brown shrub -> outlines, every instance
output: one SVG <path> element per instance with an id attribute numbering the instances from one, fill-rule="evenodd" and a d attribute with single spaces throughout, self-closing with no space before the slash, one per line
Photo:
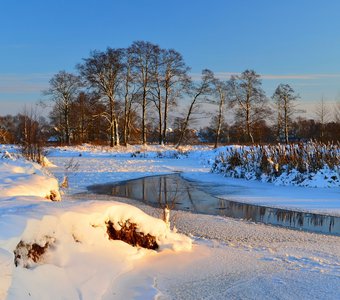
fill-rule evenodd
<path id="1" fill-rule="evenodd" d="M 15 255 L 14 262 L 16 267 L 20 265 L 26 268 L 30 267 L 32 261 L 35 263 L 39 262 L 43 256 L 53 240 L 53 239 L 47 237 L 47 239 L 44 245 L 42 246 L 37 243 L 27 243 L 21 240 L 16 247 L 14 251 L 14 257 Z"/>
<path id="2" fill-rule="evenodd" d="M 109 239 L 116 240 L 121 240 L 135 247 L 141 247 L 149 249 L 155 250 L 159 248 L 155 237 L 149 234 L 145 235 L 144 233 L 137 231 L 137 225 L 134 223 L 130 223 L 128 219 L 125 223 L 119 223 L 121 230 L 116 230 L 112 222 L 110 221 L 107 222 L 107 231 Z"/>

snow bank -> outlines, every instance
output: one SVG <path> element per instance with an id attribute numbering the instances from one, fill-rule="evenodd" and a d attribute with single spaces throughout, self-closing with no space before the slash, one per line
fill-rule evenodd
<path id="1" fill-rule="evenodd" d="M 170 230 L 165 222 L 159 219 L 154 218 L 148 215 L 141 212 L 138 208 L 124 204 L 118 203 L 116 205 L 109 208 L 104 214 L 102 219 L 99 219 L 99 225 L 111 221 L 116 229 L 119 230 L 121 226 L 125 221 L 129 221 L 131 223 L 137 224 L 138 231 L 143 233 L 145 235 L 149 234 L 150 235 L 156 237 L 156 240 L 161 249 L 170 248 L 176 251 L 185 250 L 191 250 L 191 241 L 188 237 L 175 233 Z"/>
<path id="2" fill-rule="evenodd" d="M 67 196 L 62 202 L 37 201 L 37 197 L 15 196 L 11 198 L 0 196 L 0 299 L 149 299 L 153 298 L 188 299 L 209 298 L 213 299 L 244 298 L 297 298 L 336 298 L 339 293 L 339 237 L 318 235 L 225 218 L 176 211 L 173 220 L 179 230 L 193 237 L 195 244 L 191 251 L 178 251 L 191 249 L 191 239 L 170 231 L 162 221 L 149 217 L 133 207 L 110 201 L 112 197 L 87 195 L 78 195 Z M 84 147 L 84 151 L 76 146 L 67 151 L 60 149 L 50 150 L 52 162 L 59 166 L 50 170 L 59 178 L 63 178 L 65 171 L 64 166 L 71 157 L 79 156 L 79 171 L 70 170 L 70 189 L 74 187 L 77 192 L 94 183 L 118 181 L 150 175 L 182 171 L 184 177 L 204 183 L 203 189 L 208 189 L 210 182 L 214 191 L 235 199 L 254 197 L 261 200 L 266 199 L 272 204 L 281 196 L 295 203 L 299 198 L 305 207 L 309 207 L 308 199 L 313 196 L 319 207 L 325 208 L 325 200 L 332 200 L 338 209 L 339 189 L 310 189 L 298 187 L 275 186 L 269 183 L 240 180 L 209 173 L 211 164 L 218 153 L 238 146 L 213 149 L 205 148 L 190 148 L 181 159 L 172 159 L 169 154 L 160 155 L 156 153 L 175 150 L 165 147 L 149 147 L 146 156 L 159 155 L 153 158 L 131 157 L 131 152 L 140 151 L 142 147 L 129 146 L 127 152 L 114 149 Z M 131 246 L 121 241 L 108 239 L 107 223 L 111 222 L 118 229 L 125 220 L 138 224 L 138 231 L 155 235 L 160 246 L 157 251 Z M 20 176 L 24 181 L 34 175 L 47 175 L 37 166 L 18 160 L 12 163 L 16 153 L 9 151 L 13 158 L 0 159 L 0 186 L 1 190 L 16 183 Z M 36 244 L 46 248 L 37 259 L 31 259 L 24 247 Z M 160 211 L 137 202 L 129 202 L 139 205 L 149 213 L 158 216 Z M 21 246 L 16 268 L 14 251 L 22 240 Z M 11 169 L 4 167 L 5 162 Z"/>
<path id="3" fill-rule="evenodd" d="M 114 202 L 91 202 L 79 207 L 75 206 L 66 212 L 61 211 L 52 215 L 45 215 L 40 219 L 29 218 L 22 234 L 0 242 L 0 264 L 1 268 L 0 277 L 0 295 L 7 295 L 8 299 L 24 299 L 30 294 L 35 299 L 51 299 L 51 282 L 58 299 L 73 299 L 74 295 L 81 294 L 83 299 L 100 299 L 112 283 L 114 278 L 132 268 L 135 261 L 146 256 L 154 255 L 166 249 L 174 251 L 190 250 L 192 246 L 191 239 L 183 235 L 170 231 L 162 220 L 147 215 L 135 207 L 125 204 Z M 131 246 L 118 240 L 109 240 L 107 230 L 107 222 L 111 221 L 116 225 L 127 220 L 136 223 L 138 231 L 155 236 L 160 248 L 156 251 Z M 22 246 L 35 244 L 47 249 L 38 259 L 34 260 L 27 255 L 28 251 Z M 15 261 L 18 266 L 14 268 L 14 260 L 13 253 L 15 253 Z"/>
<path id="4" fill-rule="evenodd" d="M 15 153 L 5 150 L 0 157 L 0 299 L 101 299 L 117 277 L 133 268 L 135 261 L 147 256 L 157 255 L 162 252 L 189 251 L 192 246 L 191 239 L 183 235 L 172 232 L 163 221 L 149 216 L 133 206 L 114 202 L 88 201 L 84 203 L 40 201 L 44 198 L 60 199 L 57 180 L 39 165 L 25 160 Z M 157 251 L 132 246 L 119 240 L 109 239 L 108 230 L 109 221 L 117 227 L 127 221 L 135 224 L 137 232 L 143 235 L 152 235 L 157 242 Z M 54 167 L 46 159 L 45 164 Z"/>
<path id="5" fill-rule="evenodd" d="M 39 164 L 27 161 L 22 158 L 6 152 L 0 159 L 0 193 L 1 197 L 26 196 L 35 196 L 52 200 L 61 200 L 58 185 L 58 181 L 44 170 Z"/>

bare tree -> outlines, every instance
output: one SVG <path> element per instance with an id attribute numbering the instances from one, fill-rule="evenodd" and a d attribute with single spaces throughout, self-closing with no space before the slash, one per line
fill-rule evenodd
<path id="1" fill-rule="evenodd" d="M 158 136 L 159 144 L 163 144 L 163 137 L 162 133 L 163 123 L 163 104 L 164 98 L 163 89 L 162 89 L 165 76 L 165 69 L 164 58 L 165 50 L 159 49 L 155 54 L 151 72 L 152 76 L 151 87 L 150 92 L 152 101 L 153 101 L 157 110 L 158 116 Z"/>
<path id="2" fill-rule="evenodd" d="M 136 84 L 136 74 L 133 67 L 133 57 L 130 48 L 124 50 L 124 59 L 122 81 L 123 79 L 122 90 L 124 101 L 124 110 L 123 133 L 123 142 L 126 147 L 129 142 L 131 129 L 132 109 L 132 104 L 136 101 L 138 94 L 139 90 Z"/>
<path id="3" fill-rule="evenodd" d="M 200 82 L 196 83 L 192 82 L 190 87 L 188 91 L 189 96 L 191 97 L 191 101 L 185 118 L 182 124 L 181 129 L 180 135 L 176 145 L 176 149 L 180 146 L 183 141 L 183 139 L 188 128 L 191 118 L 191 116 L 195 108 L 199 103 L 199 100 L 211 93 L 211 87 L 212 71 L 208 70 L 209 69 L 204 69 L 202 72 L 202 78 Z"/>
<path id="4" fill-rule="evenodd" d="M 315 109 L 314 112 L 317 120 L 320 124 L 320 139 L 322 143 L 324 140 L 325 129 L 325 125 L 330 121 L 330 111 L 328 106 L 323 97 L 322 97 L 320 101 L 315 105 Z"/>
<path id="5" fill-rule="evenodd" d="M 81 81 L 79 77 L 71 73 L 68 73 L 64 71 L 60 71 L 60 72 L 53 76 L 49 82 L 50 86 L 43 94 L 50 96 L 55 103 L 55 107 L 59 113 L 60 118 L 60 122 L 61 128 L 59 129 L 63 132 L 64 138 L 64 142 L 69 145 L 70 143 L 70 126 L 69 122 L 71 105 L 76 98 L 78 94 L 79 90 L 81 86 Z"/>
<path id="6" fill-rule="evenodd" d="M 130 46 L 129 50 L 133 57 L 133 64 L 136 71 L 136 82 L 139 86 L 140 90 L 142 113 L 142 143 L 146 145 L 147 137 L 147 106 L 150 101 L 150 91 L 152 78 L 152 74 L 153 64 L 155 63 L 155 59 L 160 50 L 158 46 L 149 42 L 141 41 L 136 41 Z"/>
<path id="7" fill-rule="evenodd" d="M 297 109 L 297 101 L 299 97 L 295 92 L 292 87 L 288 84 L 280 84 L 276 89 L 272 97 L 275 102 L 277 111 L 277 133 L 279 141 L 283 130 L 285 142 L 289 144 L 289 130 L 291 126 L 292 120 L 293 115 L 298 112 L 303 112 Z"/>
<path id="8" fill-rule="evenodd" d="M 44 119 L 38 116 L 37 110 L 32 108 L 29 110 L 25 107 L 23 113 L 19 115 L 19 142 L 20 150 L 23 156 L 28 159 L 36 162 L 40 164 L 44 164 L 44 147 L 46 143 L 47 134 L 47 130 L 45 128 L 46 123 Z"/>
<path id="9" fill-rule="evenodd" d="M 101 121 L 99 116 L 105 111 L 105 107 L 99 101 L 100 97 L 95 93 L 89 93 L 81 91 L 75 101 L 73 102 L 71 107 L 70 122 L 70 127 L 72 128 L 73 138 L 73 143 L 82 143 L 90 141 L 90 137 L 91 129 L 95 120 L 98 124 Z M 53 122 L 58 120 L 54 117 L 52 112 L 51 116 Z"/>
<path id="10" fill-rule="evenodd" d="M 108 105 L 108 110 L 104 116 L 109 123 L 110 135 L 110 146 L 119 145 L 119 132 L 118 117 L 116 111 L 118 89 L 121 81 L 121 74 L 123 67 L 122 61 L 123 53 L 123 49 L 117 49 L 107 48 L 106 52 L 100 52 L 96 51 L 92 52 L 89 58 L 84 59 L 84 63 L 77 66 L 82 78 L 105 99 Z"/>
<path id="11" fill-rule="evenodd" d="M 215 97 L 216 98 L 212 100 L 212 103 L 218 106 L 218 112 L 216 117 L 214 120 L 215 125 L 216 123 L 214 148 L 217 148 L 220 140 L 221 132 L 222 125 L 224 121 L 223 114 L 224 116 L 224 110 L 228 94 L 228 86 L 226 83 L 219 79 L 214 76 L 214 73 L 211 72 L 212 91 Z"/>
<path id="12" fill-rule="evenodd" d="M 245 136 L 245 141 L 254 143 L 253 130 L 254 125 L 264 119 L 269 115 L 270 109 L 268 105 L 268 100 L 264 92 L 261 87 L 262 84 L 260 79 L 260 75 L 253 70 L 246 70 L 240 75 L 232 76 L 228 83 L 231 93 L 230 92 L 231 102 L 231 106 L 236 108 L 236 119 L 240 121 L 243 127 L 243 131 Z"/>
<path id="13" fill-rule="evenodd" d="M 166 140 L 166 136 L 168 124 L 169 110 L 170 107 L 176 105 L 178 98 L 180 98 L 189 81 L 188 75 L 187 73 L 189 69 L 186 65 L 181 54 L 172 49 L 169 50 L 161 49 L 155 57 L 152 74 L 152 88 L 150 91 L 158 113 L 158 126 L 159 144 L 163 144 Z"/>
<path id="14" fill-rule="evenodd" d="M 91 113 L 91 109 L 89 106 L 89 102 L 88 100 L 90 96 L 87 94 L 83 92 L 81 92 L 74 103 L 74 117 L 76 125 L 76 130 L 78 134 L 80 143 L 84 143 L 85 141 L 85 137 L 87 133 L 89 123 L 89 119 L 93 118 L 92 117 Z"/>

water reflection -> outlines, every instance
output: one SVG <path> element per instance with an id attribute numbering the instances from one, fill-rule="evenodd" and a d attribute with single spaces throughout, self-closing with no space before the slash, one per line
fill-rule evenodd
<path id="1" fill-rule="evenodd" d="M 173 175 L 154 176 L 112 184 L 98 185 L 88 187 L 91 192 L 135 199 L 156 207 L 164 207 L 166 205 L 173 209 L 188 210 L 197 213 L 219 215 L 259 222 L 267 224 L 278 225 L 286 227 L 336 235 L 340 235 L 340 218 L 338 217 L 280 209 L 241 203 L 222 199 L 215 197 L 196 187 L 195 183 L 184 180 L 177 174 Z"/>

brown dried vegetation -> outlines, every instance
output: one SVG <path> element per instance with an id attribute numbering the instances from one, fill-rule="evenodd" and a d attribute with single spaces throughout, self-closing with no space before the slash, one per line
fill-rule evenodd
<path id="1" fill-rule="evenodd" d="M 123 223 L 118 223 L 121 228 L 120 230 L 116 230 L 112 221 L 106 222 L 107 228 L 107 232 L 109 239 L 116 240 L 120 240 L 129 244 L 135 247 L 141 247 L 154 250 L 158 249 L 159 247 L 154 236 L 140 232 L 138 232 L 137 224 L 132 223 L 128 220 Z"/>
<path id="2" fill-rule="evenodd" d="M 21 240 L 14 251 L 14 257 L 15 255 L 14 262 L 16 267 L 20 265 L 26 268 L 30 268 L 32 261 L 37 264 L 41 259 L 42 257 L 50 246 L 53 241 L 52 239 L 48 238 L 47 239 L 44 245 L 42 246 L 37 243 L 34 243 L 30 244 L 25 242 Z"/>

